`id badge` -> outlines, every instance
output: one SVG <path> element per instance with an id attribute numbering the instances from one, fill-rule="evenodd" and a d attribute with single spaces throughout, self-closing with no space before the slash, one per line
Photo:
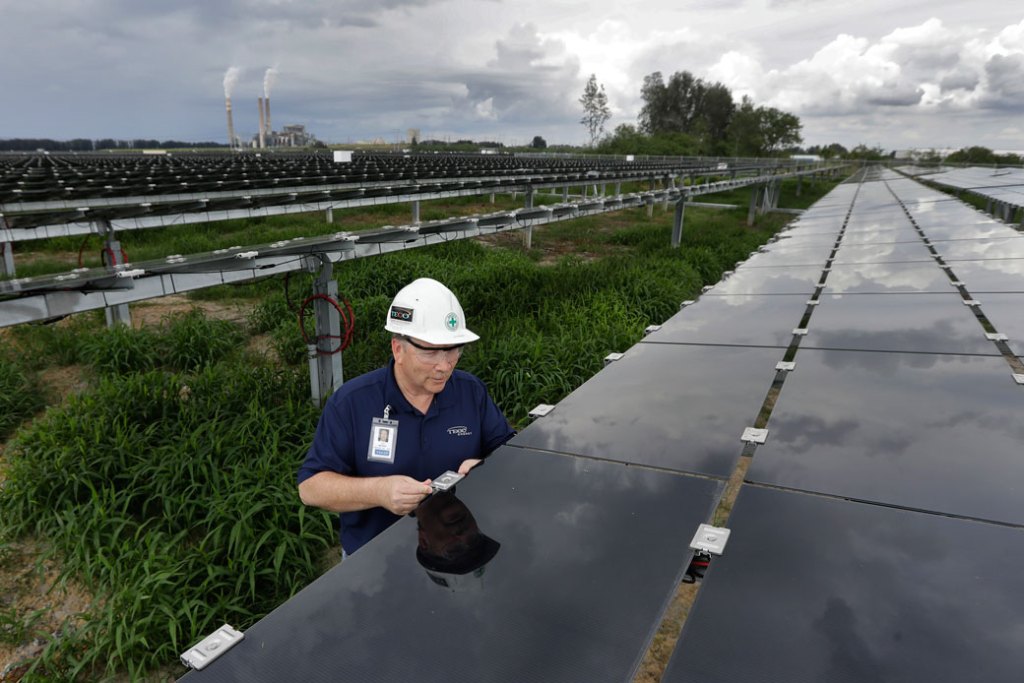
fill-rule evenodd
<path id="1" fill-rule="evenodd" d="M 367 460 L 374 462 L 393 464 L 395 456 L 397 441 L 398 421 L 385 418 L 373 418 L 372 420 Z"/>

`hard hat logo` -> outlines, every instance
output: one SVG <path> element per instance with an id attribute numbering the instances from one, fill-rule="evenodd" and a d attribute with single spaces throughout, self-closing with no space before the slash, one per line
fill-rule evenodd
<path id="1" fill-rule="evenodd" d="M 459 323 L 457 315 L 453 312 L 450 312 L 447 316 L 445 320 L 446 326 L 449 330 L 455 331 L 458 327 Z"/>

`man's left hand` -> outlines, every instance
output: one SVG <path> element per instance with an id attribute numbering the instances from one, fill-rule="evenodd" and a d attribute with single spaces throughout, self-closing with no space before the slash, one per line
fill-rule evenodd
<path id="1" fill-rule="evenodd" d="M 465 475 L 474 467 L 483 461 L 480 459 L 467 459 L 461 463 L 458 469 L 459 474 Z"/>

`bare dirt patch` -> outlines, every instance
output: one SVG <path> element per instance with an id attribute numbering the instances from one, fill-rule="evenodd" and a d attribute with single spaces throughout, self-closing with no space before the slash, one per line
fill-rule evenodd
<path id="1" fill-rule="evenodd" d="M 153 326 L 161 324 L 164 319 L 170 316 L 189 312 L 194 309 L 199 309 L 208 317 L 238 323 L 244 323 L 251 306 L 247 304 L 237 303 L 224 303 L 216 301 L 193 301 L 185 295 L 169 295 L 160 298 L 143 301 L 133 304 L 131 308 L 131 316 L 133 327 Z"/>
<path id="2" fill-rule="evenodd" d="M 72 581 L 60 581 L 59 565 L 43 556 L 41 548 L 30 542 L 4 544 L 0 561 L 0 612 L 20 619 L 26 626 L 16 639 L 6 632 L 0 642 L 0 681 L 7 683 L 20 680 L 27 666 L 26 662 L 37 656 L 43 649 L 48 639 L 81 623 L 83 615 L 94 600 L 83 588 Z"/>

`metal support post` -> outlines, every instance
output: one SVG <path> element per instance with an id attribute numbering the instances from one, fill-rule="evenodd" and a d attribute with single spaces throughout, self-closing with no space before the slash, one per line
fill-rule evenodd
<path id="1" fill-rule="evenodd" d="M 0 275 L 11 276 L 15 276 L 15 267 L 13 253 L 13 243 L 7 242 L 0 242 L 0 256 L 3 256 L 0 260 Z"/>
<path id="2" fill-rule="evenodd" d="M 338 297 L 338 286 L 332 275 L 333 266 L 330 260 L 324 255 L 307 256 L 306 267 L 309 272 L 318 273 L 313 285 L 314 294 L 315 334 L 316 343 L 307 346 L 311 383 L 311 398 L 315 405 L 322 406 L 331 392 L 335 391 L 343 383 L 341 342 L 342 338 L 340 314 L 332 302 L 336 302 Z"/>
<path id="3" fill-rule="evenodd" d="M 684 219 L 685 207 L 689 197 L 685 195 L 676 203 L 671 242 L 671 247 L 676 248 L 680 247 Z"/>
<path id="4" fill-rule="evenodd" d="M 125 261 L 120 243 L 116 238 L 109 220 L 102 220 L 96 223 L 98 231 L 106 235 L 104 246 L 104 264 L 109 272 L 116 272 L 119 266 L 124 265 Z M 131 325 L 130 313 L 128 304 L 118 304 L 104 309 L 106 323 L 108 328 L 112 328 L 119 324 Z"/>
<path id="5" fill-rule="evenodd" d="M 534 190 L 531 186 L 525 194 L 525 208 L 534 208 Z"/>
<path id="6" fill-rule="evenodd" d="M 802 180 L 803 176 L 801 175 L 802 176 L 797 176 L 797 182 L 796 195 L 797 197 L 801 196 L 802 190 Z"/>
<path id="7" fill-rule="evenodd" d="M 600 192 L 601 196 L 605 196 L 607 192 L 607 183 L 602 182 L 601 184 L 601 188 Z M 617 191 L 616 194 L 620 194 Z"/>
<path id="8" fill-rule="evenodd" d="M 328 207 L 325 212 L 326 223 L 334 223 L 333 211 L 333 207 Z"/>
<path id="9" fill-rule="evenodd" d="M 653 218 L 654 204 L 655 202 L 654 197 L 649 195 L 645 199 L 646 209 L 646 213 L 648 218 Z"/>
<path id="10" fill-rule="evenodd" d="M 563 189 L 562 198 L 563 198 L 563 202 L 568 202 L 569 200 L 569 186 L 565 185 Z"/>
<path id="11" fill-rule="evenodd" d="M 524 232 L 524 248 L 529 251 L 532 247 L 532 242 L 533 224 L 527 226 Z"/>
<path id="12" fill-rule="evenodd" d="M 412 224 L 417 226 L 420 222 L 420 200 L 416 200 L 412 202 Z"/>
<path id="13" fill-rule="evenodd" d="M 616 196 L 621 195 L 622 191 L 621 190 L 621 181 L 617 181 L 615 184 L 615 194 Z"/>
<path id="14" fill-rule="evenodd" d="M 495 193 L 491 192 L 493 193 L 490 193 L 489 202 L 491 205 L 495 204 Z"/>
<path id="15" fill-rule="evenodd" d="M 747 226 L 753 226 L 754 224 L 755 216 L 762 189 L 761 185 L 753 185 L 747 219 Z"/>

